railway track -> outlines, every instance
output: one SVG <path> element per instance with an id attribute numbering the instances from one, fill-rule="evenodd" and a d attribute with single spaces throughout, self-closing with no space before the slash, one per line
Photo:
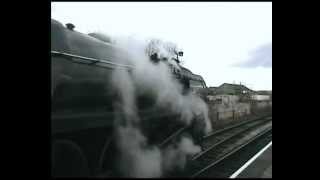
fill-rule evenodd
<path id="1" fill-rule="evenodd" d="M 203 150 L 202 152 L 194 156 L 192 159 L 193 160 L 199 157 L 209 151 L 213 148 L 217 146 L 221 143 L 223 143 L 231 138 L 247 131 L 253 129 L 258 126 L 265 124 L 267 122 L 271 121 L 272 117 L 268 117 L 266 118 L 262 118 L 256 119 L 242 123 L 229 127 L 208 135 L 204 137 L 203 141 L 201 142 L 201 146 Z"/>
<path id="2" fill-rule="evenodd" d="M 267 115 L 268 116 L 264 116 L 250 120 L 239 123 L 229 126 L 226 127 L 217 131 L 215 131 L 204 136 L 202 139 L 206 139 L 211 137 L 215 137 L 223 133 L 225 133 L 232 130 L 246 125 L 255 122 L 260 121 L 266 118 L 267 118 L 271 117 Z M 177 130 L 177 131 L 170 136 L 163 140 L 161 144 L 160 142 L 160 147 L 164 147 L 175 139 L 180 136 L 189 129 L 187 128 L 189 127 L 184 127 Z"/>
<path id="3" fill-rule="evenodd" d="M 260 133 L 249 141 L 234 149 L 228 153 L 226 154 L 218 160 L 213 162 L 209 165 L 204 168 L 191 176 L 192 177 L 204 177 L 225 178 L 229 178 L 235 172 L 252 157 L 261 149 L 271 141 L 272 141 L 272 128 L 269 128 L 264 131 Z"/>
<path id="4" fill-rule="evenodd" d="M 198 177 L 207 171 L 226 158 L 230 152 L 235 152 L 238 148 L 242 148 L 246 144 L 252 141 L 256 138 L 260 137 L 260 133 L 272 128 L 272 117 L 264 117 L 256 119 L 244 122 L 228 127 L 205 136 L 201 144 L 203 150 L 198 154 L 192 157 L 188 163 L 184 172 L 182 173 L 180 172 L 174 175 L 169 175 L 172 176 Z"/>

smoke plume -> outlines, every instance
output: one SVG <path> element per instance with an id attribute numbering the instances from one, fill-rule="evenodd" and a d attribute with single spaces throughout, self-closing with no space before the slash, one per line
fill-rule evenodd
<path id="1" fill-rule="evenodd" d="M 198 130 L 207 133 L 211 130 L 211 124 L 208 115 L 208 109 L 206 105 L 200 98 L 195 95 L 190 93 L 183 95 L 182 90 L 183 88 L 171 74 L 168 64 L 161 61 L 156 64 L 150 61 L 148 56 L 145 53 L 146 42 L 135 39 L 117 39 L 117 45 L 128 51 L 128 60 L 134 67 L 130 72 L 120 69 L 114 70 L 111 82 L 117 93 L 118 101 L 115 105 L 116 110 L 124 114 L 120 117 L 117 117 L 115 124 L 115 134 L 117 145 L 120 155 L 118 158 L 118 170 L 124 177 L 160 177 L 167 172 L 173 169 L 183 169 L 188 156 L 196 153 L 200 151 L 200 147 L 193 144 L 193 141 L 187 137 L 181 138 L 177 144 L 171 145 L 164 149 L 154 146 L 149 145 L 146 137 L 142 132 L 140 128 L 140 118 L 137 112 L 138 111 L 136 99 L 139 94 L 148 94 L 155 98 L 155 106 L 161 108 L 165 108 L 172 112 L 180 115 L 180 119 L 172 119 L 172 121 L 180 121 L 189 126 L 193 120 L 198 121 Z M 162 48 L 160 56 L 166 56 L 165 52 Z"/>

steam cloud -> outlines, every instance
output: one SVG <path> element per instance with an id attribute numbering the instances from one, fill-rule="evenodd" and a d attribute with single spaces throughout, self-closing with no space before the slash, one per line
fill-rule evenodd
<path id="1" fill-rule="evenodd" d="M 187 125 L 191 124 L 193 119 L 196 119 L 198 126 L 198 131 L 203 131 L 207 133 L 211 131 L 211 123 L 208 117 L 208 109 L 206 105 L 200 98 L 195 95 L 190 93 L 185 95 L 182 94 L 182 87 L 171 75 L 168 65 L 162 62 L 155 64 L 150 61 L 144 52 L 146 45 L 143 41 L 135 40 L 121 39 L 117 41 L 117 45 L 129 50 L 128 61 L 135 67 L 130 74 L 125 70 L 117 69 L 113 71 L 112 80 L 113 86 L 118 94 L 119 98 L 119 102 L 115 105 L 117 110 L 121 112 L 124 117 L 118 117 L 115 123 L 115 129 L 117 146 L 120 152 L 118 169 L 124 177 L 160 177 L 165 173 L 173 169 L 183 169 L 188 156 L 200 152 L 200 147 L 193 144 L 193 140 L 186 137 L 181 138 L 177 144 L 168 146 L 165 150 L 155 146 L 150 146 L 147 142 L 147 138 L 142 133 L 139 126 L 140 119 L 137 112 L 136 98 L 139 93 L 147 93 L 155 97 L 156 102 L 155 106 L 160 107 L 164 107 L 181 116 L 179 120 L 183 122 Z M 165 55 L 163 50 L 160 55 Z"/>
<path id="2" fill-rule="evenodd" d="M 146 136 L 145 138 L 138 129 L 131 126 L 123 127 L 119 126 L 117 130 L 117 137 L 118 145 L 120 150 L 121 156 L 119 159 L 119 170 L 123 176 L 128 177 L 140 177 L 147 178 L 156 177 L 160 177 L 162 173 L 161 162 L 162 159 L 160 149 L 156 147 L 148 147 L 146 140 Z"/>
<path id="3" fill-rule="evenodd" d="M 191 156 L 201 151 L 201 149 L 199 146 L 195 146 L 191 140 L 189 138 L 183 137 L 180 142 L 177 146 L 171 145 L 167 148 L 164 150 L 163 163 L 163 167 L 165 172 L 168 172 L 177 169 L 177 170 L 181 170 L 183 169 L 185 165 L 187 160 L 187 156 L 191 155 Z"/>

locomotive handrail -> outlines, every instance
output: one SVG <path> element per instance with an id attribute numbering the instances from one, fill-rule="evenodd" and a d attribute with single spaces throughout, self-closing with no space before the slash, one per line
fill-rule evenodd
<path id="1" fill-rule="evenodd" d="M 133 69 L 134 67 L 134 66 L 122 64 L 115 63 L 110 61 L 111 60 L 106 60 L 94 58 L 87 57 L 73 54 L 69 53 L 62 52 L 56 51 L 51 50 L 51 54 L 57 56 L 63 56 L 71 58 L 74 58 L 90 61 L 92 63 L 84 63 L 90 65 L 91 65 L 99 63 L 104 63 L 102 64 L 109 65 L 107 67 L 111 68 L 115 67 L 119 67 L 129 69 Z M 172 72 L 178 77 L 180 77 L 180 75 L 187 77 L 193 80 L 203 81 L 202 80 L 201 78 L 198 78 L 198 76 L 193 74 L 191 75 L 188 74 L 190 73 L 180 72 L 181 73 Z M 73 59 L 72 59 L 72 61 L 76 61 Z M 81 63 L 83 62 L 79 62 L 77 63 Z M 106 67 L 106 66 L 102 66 L 105 67 Z"/>
<path id="2" fill-rule="evenodd" d="M 51 54 L 54 55 L 63 56 L 71 58 L 76 58 L 90 61 L 92 62 L 87 64 L 91 65 L 92 64 L 102 63 L 113 66 L 121 67 L 130 69 L 134 67 L 133 66 L 122 64 L 114 63 L 108 60 L 104 60 L 95 58 L 86 57 L 73 54 L 63 52 L 55 51 L 51 51 Z"/>

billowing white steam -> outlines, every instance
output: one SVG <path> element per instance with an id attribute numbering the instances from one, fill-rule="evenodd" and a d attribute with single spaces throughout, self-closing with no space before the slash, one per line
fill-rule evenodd
<path id="1" fill-rule="evenodd" d="M 116 123 L 116 130 L 117 144 L 120 152 L 119 163 L 120 161 L 119 170 L 125 177 L 161 177 L 163 173 L 167 172 L 174 168 L 182 169 L 186 162 L 186 156 L 200 152 L 200 147 L 194 145 L 191 139 L 183 138 L 177 145 L 161 150 L 158 147 L 147 145 L 147 137 L 144 136 L 139 128 L 139 117 L 137 111 L 136 98 L 139 93 L 147 93 L 152 95 L 156 101 L 156 106 L 160 107 L 164 107 L 173 112 L 181 115 L 180 121 L 184 122 L 187 125 L 191 124 L 193 119 L 197 119 L 200 131 L 211 132 L 211 124 L 208 115 L 208 109 L 205 103 L 198 97 L 193 94 L 182 95 L 182 87 L 172 76 L 167 64 L 160 62 L 157 64 L 152 63 L 144 53 L 145 44 L 141 41 L 125 39 L 127 40 L 118 40 L 116 44 L 130 51 L 128 58 L 135 68 L 132 70 L 131 74 L 124 70 L 116 69 L 112 76 L 112 82 L 120 98 L 119 102 L 116 106 L 118 110 L 124 114 L 120 121 L 124 120 L 124 123 Z M 164 56 L 164 51 L 160 53 Z M 195 118 L 200 116 L 203 118 Z M 203 123 L 203 128 L 200 124 Z"/>
<path id="2" fill-rule="evenodd" d="M 173 77 L 167 64 L 161 61 L 157 64 L 152 63 L 149 59 L 145 54 L 146 42 L 135 39 L 123 39 L 117 41 L 120 46 L 129 51 L 130 58 L 129 59 L 135 68 L 132 72 L 132 77 L 135 84 L 138 92 L 150 92 L 156 97 L 158 106 L 166 107 L 174 112 L 181 114 L 181 120 L 185 122 L 186 124 L 190 124 L 195 115 L 203 114 L 205 121 L 205 129 L 206 133 L 211 130 L 211 123 L 208 117 L 208 109 L 206 104 L 197 96 L 193 94 L 182 95 L 182 86 Z M 177 66 L 176 62 L 171 60 L 172 55 L 169 53 L 165 54 L 166 52 L 162 46 L 158 47 L 160 56 L 166 57 L 170 60 L 169 63 L 171 62 Z"/>
<path id="3" fill-rule="evenodd" d="M 133 120 L 134 122 L 138 121 L 138 117 L 137 112 L 135 98 L 135 87 L 133 83 L 127 70 L 121 69 L 115 69 L 113 72 L 111 82 L 117 93 L 120 98 L 118 104 L 114 104 L 117 106 L 116 109 L 123 113 L 125 120 L 125 123 L 131 123 Z"/>
<path id="4" fill-rule="evenodd" d="M 161 162 L 162 159 L 160 149 L 156 147 L 148 147 L 146 139 L 137 128 L 132 127 L 134 126 L 121 127 L 121 126 L 117 128 L 116 136 L 118 145 L 120 152 L 120 156 L 118 160 L 119 164 L 118 168 L 122 175 L 126 177 L 140 177 L 147 178 L 156 177 L 160 177 L 162 173 Z"/>
<path id="5" fill-rule="evenodd" d="M 181 170 L 183 169 L 185 165 L 187 160 L 187 156 L 191 156 L 201 151 L 200 147 L 193 144 L 192 140 L 186 137 L 183 137 L 179 143 L 178 145 L 171 145 L 163 151 L 163 170 L 166 172 L 174 170 Z"/>

